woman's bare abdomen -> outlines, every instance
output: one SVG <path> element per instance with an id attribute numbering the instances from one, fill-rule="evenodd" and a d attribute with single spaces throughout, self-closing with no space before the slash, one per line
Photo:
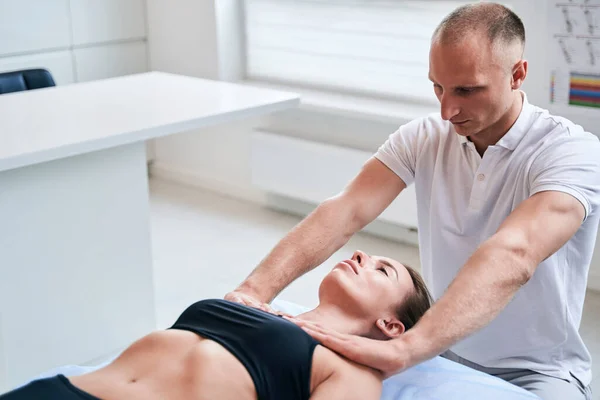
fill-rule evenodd
<path id="1" fill-rule="evenodd" d="M 211 340 L 203 338 L 192 332 L 172 329 L 172 330 L 154 332 L 135 342 L 111 364 L 99 370 L 85 375 L 68 378 L 77 387 L 104 400 L 142 399 L 147 400 L 162 399 L 183 400 L 228 399 L 253 400 L 257 398 L 255 387 L 249 374 L 241 363 L 227 350 L 219 344 Z"/>

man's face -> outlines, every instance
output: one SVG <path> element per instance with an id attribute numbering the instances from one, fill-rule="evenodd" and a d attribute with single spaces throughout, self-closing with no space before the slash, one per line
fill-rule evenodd
<path id="1" fill-rule="evenodd" d="M 433 82 L 436 95 L 441 105 L 441 115 L 444 120 L 449 120 L 453 125 L 457 133 L 464 136 L 473 136 L 490 128 L 502 118 L 508 111 L 513 101 L 512 91 L 511 66 L 498 54 L 499 50 L 493 50 L 484 34 L 466 38 L 455 44 L 442 44 L 436 40 L 432 43 L 430 51 L 430 63 L 429 78 Z"/>

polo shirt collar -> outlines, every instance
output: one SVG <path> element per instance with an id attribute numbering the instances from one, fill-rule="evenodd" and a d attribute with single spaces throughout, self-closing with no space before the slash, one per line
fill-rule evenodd
<path id="1" fill-rule="evenodd" d="M 525 92 L 521 91 L 523 98 L 522 108 L 518 118 L 509 130 L 495 145 L 498 146 L 503 147 L 511 151 L 515 149 L 527 132 L 530 124 L 529 123 L 530 117 L 533 112 L 534 107 L 529 103 Z M 461 144 L 470 143 L 467 137 L 461 135 L 457 135 Z"/>

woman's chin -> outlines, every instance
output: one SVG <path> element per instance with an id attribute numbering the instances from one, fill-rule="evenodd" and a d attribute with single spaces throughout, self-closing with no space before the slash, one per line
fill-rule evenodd
<path id="1" fill-rule="evenodd" d="M 349 294 L 353 291 L 358 290 L 357 283 L 353 278 L 351 274 L 343 268 L 338 268 L 336 267 L 325 276 L 321 283 L 320 287 L 320 291 L 324 290 L 328 292 L 341 292 Z"/>
<path id="2" fill-rule="evenodd" d="M 325 305 L 334 305 L 343 310 L 346 310 L 352 313 L 361 307 L 360 294 L 359 290 L 353 282 L 346 274 L 335 274 L 329 273 L 322 282 L 319 291 L 319 296 L 320 304 Z"/>

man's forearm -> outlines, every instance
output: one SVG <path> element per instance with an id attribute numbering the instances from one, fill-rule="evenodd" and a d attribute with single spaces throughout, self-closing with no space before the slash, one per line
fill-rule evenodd
<path id="1" fill-rule="evenodd" d="M 405 368 L 423 361 L 439 354 L 461 340 L 474 333 L 492 321 L 506 306 L 521 286 L 527 282 L 531 275 L 531 261 L 526 259 L 522 253 L 498 244 L 497 241 L 492 240 L 483 244 L 469 259 L 460 271 L 443 296 L 431 308 L 412 329 L 398 339 L 402 352 L 408 352 L 408 357 L 404 359 L 408 365 L 401 365 L 400 368 Z"/>
<path id="2" fill-rule="evenodd" d="M 347 242 L 350 237 L 359 227 L 355 225 L 355 221 L 352 208 L 336 198 L 324 202 L 285 236 L 261 262 L 248 278 L 237 289 L 252 295 L 258 299 L 268 303 L 282 290 L 294 280 L 323 262 Z"/>

